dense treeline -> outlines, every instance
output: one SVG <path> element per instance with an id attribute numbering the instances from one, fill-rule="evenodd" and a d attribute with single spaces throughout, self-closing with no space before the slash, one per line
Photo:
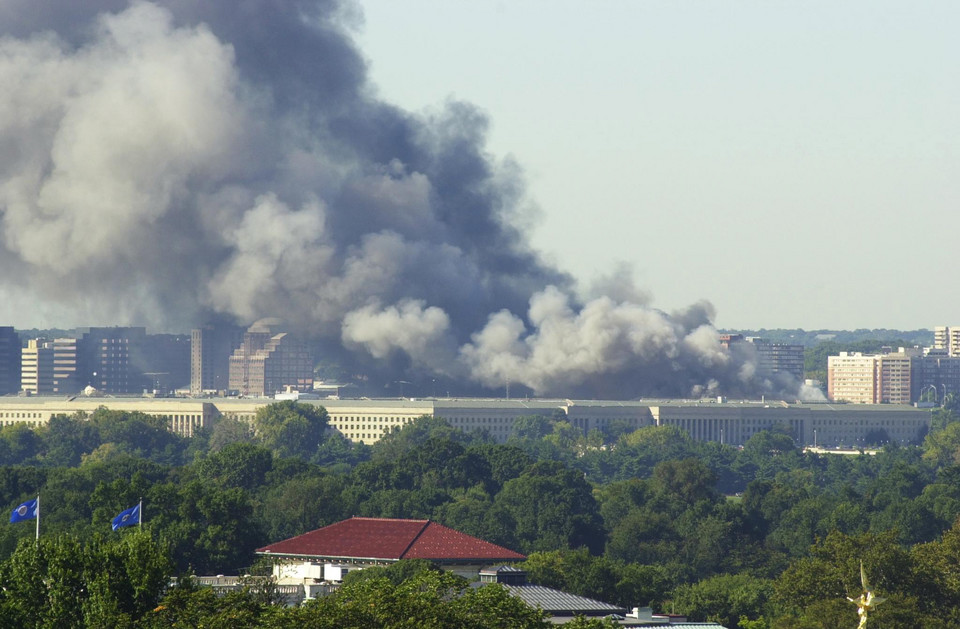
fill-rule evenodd
<path id="1" fill-rule="evenodd" d="M 483 433 L 464 435 L 440 419 L 424 417 L 368 447 L 326 433 L 327 414 L 310 406 L 279 402 L 259 411 L 253 426 L 225 418 L 209 433 L 188 440 L 167 432 L 163 421 L 138 414 L 100 410 L 87 417 L 58 418 L 34 432 L 17 426 L 0 429 L 0 502 L 9 509 L 40 492 L 42 540 L 129 538 L 130 532 L 109 533 L 110 518 L 143 497 L 145 533 L 161 547 L 172 574 L 242 574 L 262 571 L 253 553 L 257 547 L 353 516 L 429 518 L 530 555 L 526 566 L 532 581 L 627 606 L 650 605 L 743 628 L 837 627 L 856 614 L 844 597 L 858 591 L 859 559 L 863 558 L 877 591 L 891 599 L 876 614 L 886 627 L 960 627 L 950 608 L 960 609 L 960 578 L 954 577 L 960 557 L 960 529 L 953 529 L 960 511 L 960 423 L 950 410 L 938 410 L 934 428 L 922 447 L 888 445 L 876 456 L 820 456 L 801 452 L 788 435 L 775 431 L 758 433 L 741 448 L 695 441 L 672 427 L 649 427 L 633 431 L 621 426 L 583 436 L 560 417 L 529 417 L 518 421 L 508 444 L 495 444 Z M 4 571 L 33 536 L 33 526 L 11 523 L 0 534 Z M 253 598 L 242 603 L 265 615 L 275 614 Z"/>
<path id="2" fill-rule="evenodd" d="M 859 352 L 865 354 L 880 354 L 885 346 L 895 351 L 901 347 L 912 347 L 916 344 L 897 337 L 885 337 L 877 339 L 867 339 L 851 342 L 847 342 L 836 340 L 823 341 L 805 349 L 804 354 L 804 369 L 807 377 L 827 382 L 828 356 L 837 356 L 842 352 Z"/>
<path id="3" fill-rule="evenodd" d="M 873 329 L 839 330 L 819 329 L 813 330 L 776 328 L 776 329 L 740 330 L 721 330 L 725 333 L 735 333 L 747 336 L 760 337 L 769 342 L 791 344 L 799 344 L 809 348 L 826 341 L 844 344 L 857 343 L 863 341 L 873 341 L 889 339 L 903 339 L 909 346 L 918 345 L 931 345 L 934 337 L 933 331 L 929 329 L 903 330 L 881 328 Z"/>

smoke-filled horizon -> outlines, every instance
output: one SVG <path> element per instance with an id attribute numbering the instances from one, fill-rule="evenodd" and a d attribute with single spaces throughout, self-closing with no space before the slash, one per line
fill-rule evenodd
<path id="1" fill-rule="evenodd" d="M 586 292 L 567 273 L 545 262 L 529 244 L 530 205 L 519 166 L 490 155 L 484 146 L 488 119 L 472 104 L 451 101 L 427 113 L 409 113 L 380 100 L 350 33 L 363 19 L 356 4 L 331 0 L 277 3 L 261 0 L 95 2 L 0 0 L 0 232 L 1 296 L 16 307 L 89 324 L 146 324 L 161 329 L 186 329 L 219 317 L 243 323 L 279 316 L 297 331 L 319 340 L 346 362 L 364 365 L 386 381 L 412 377 L 440 377 L 494 390 L 513 382 L 541 394 L 629 397 L 654 394 L 751 393 L 782 389 L 755 376 L 756 357 L 720 347 L 712 306 L 705 301 L 673 314 L 654 309 L 626 269 L 616 269 Z"/>

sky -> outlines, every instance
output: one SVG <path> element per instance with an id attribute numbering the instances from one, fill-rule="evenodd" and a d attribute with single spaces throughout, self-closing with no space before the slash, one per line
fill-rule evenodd
<path id="1" fill-rule="evenodd" d="M 956 36 L 960 2 L 603 1 L 590 3 L 565 1 L 468 2 L 444 0 L 364 0 L 354 33 L 380 98 L 416 112 L 438 109 L 451 100 L 469 101 L 488 115 L 488 150 L 496 159 L 519 164 L 526 181 L 524 228 L 546 258 L 585 283 L 627 264 L 654 307 L 670 311 L 706 299 L 716 307 L 715 325 L 722 328 L 926 328 L 960 321 L 960 292 L 951 290 L 950 271 L 957 256 L 950 235 L 960 233 L 960 115 L 960 48 Z"/>

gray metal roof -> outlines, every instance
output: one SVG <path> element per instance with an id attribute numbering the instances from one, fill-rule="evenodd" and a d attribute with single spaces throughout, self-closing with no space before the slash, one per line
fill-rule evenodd
<path id="1" fill-rule="evenodd" d="M 592 616 L 608 614 L 623 614 L 628 610 L 617 606 L 538 585 L 502 585 L 512 594 L 520 598 L 531 607 L 538 607 L 551 614 L 564 615 L 582 614 Z"/>
<path id="2" fill-rule="evenodd" d="M 495 567 L 484 569 L 479 572 L 482 574 L 489 574 L 512 573 L 518 573 L 525 572 L 524 570 L 511 566 L 505 565 L 501 565 Z"/>

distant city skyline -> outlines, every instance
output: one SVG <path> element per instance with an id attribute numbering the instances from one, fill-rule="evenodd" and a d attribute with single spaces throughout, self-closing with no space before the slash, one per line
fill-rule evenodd
<path id="1" fill-rule="evenodd" d="M 446 3 L 433 0 L 366 0 L 358 38 L 382 97 L 412 110 L 438 108 L 448 97 L 472 102 L 490 117 L 489 149 L 499 157 L 512 156 L 526 172 L 530 198 L 539 208 L 531 238 L 541 251 L 583 281 L 608 272 L 619 260 L 633 263 L 638 285 L 652 294 L 654 306 L 669 311 L 706 298 L 716 307 L 716 326 L 726 328 L 922 329 L 960 317 L 960 296 L 950 294 L 938 272 L 954 261 L 950 248 L 937 237 L 960 230 L 956 173 L 960 171 L 960 85 L 954 80 L 960 65 L 953 26 L 960 20 L 960 4 L 943 1 L 908 4 L 896 2 L 609 2 L 599 7 L 576 2 Z"/>

